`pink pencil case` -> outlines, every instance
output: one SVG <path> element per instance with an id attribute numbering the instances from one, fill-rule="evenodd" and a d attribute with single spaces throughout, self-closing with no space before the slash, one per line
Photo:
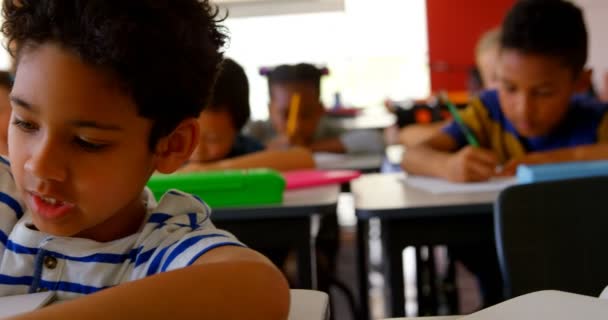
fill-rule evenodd
<path id="1" fill-rule="evenodd" d="M 334 184 L 339 184 L 346 183 L 357 178 L 362 174 L 358 171 L 354 170 L 317 170 L 313 169 L 311 170 L 296 170 L 283 173 L 283 176 L 286 182 L 286 190 L 288 190 Z"/>

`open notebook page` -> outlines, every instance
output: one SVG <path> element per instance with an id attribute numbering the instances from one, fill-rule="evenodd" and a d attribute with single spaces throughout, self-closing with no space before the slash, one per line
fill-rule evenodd
<path id="1" fill-rule="evenodd" d="M 55 293 L 50 291 L 48 292 L 43 292 L 30 294 L 10 296 L 0 297 L 0 318 L 8 317 L 38 309 L 52 302 L 55 295 Z"/>
<path id="2" fill-rule="evenodd" d="M 436 194 L 465 193 L 486 192 L 493 192 L 500 191 L 509 186 L 517 184 L 517 179 L 513 177 L 502 178 L 496 177 L 484 182 L 459 183 L 447 181 L 443 179 L 423 176 L 408 175 L 403 178 L 405 183 L 406 183 L 410 186 Z"/>

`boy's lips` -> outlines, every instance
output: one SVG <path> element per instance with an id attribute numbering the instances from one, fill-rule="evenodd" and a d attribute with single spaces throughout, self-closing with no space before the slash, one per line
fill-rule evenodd
<path id="1" fill-rule="evenodd" d="M 35 213 L 43 218 L 48 219 L 55 219 L 60 218 L 68 214 L 75 206 L 74 204 L 68 202 L 49 195 L 43 195 L 31 192 L 28 193 L 30 200 L 31 208 Z"/>

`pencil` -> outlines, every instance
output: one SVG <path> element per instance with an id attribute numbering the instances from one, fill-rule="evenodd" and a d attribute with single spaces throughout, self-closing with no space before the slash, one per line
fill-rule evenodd
<path id="1" fill-rule="evenodd" d="M 299 93 L 294 93 L 291 97 L 288 116 L 286 131 L 287 129 L 287 134 L 290 139 L 294 137 L 296 133 L 298 125 L 297 122 L 298 122 L 300 103 L 301 98 Z"/>
<path id="2" fill-rule="evenodd" d="M 460 116 L 457 109 L 451 102 L 448 97 L 448 96 L 445 92 L 441 92 L 440 96 L 446 104 L 450 113 L 451 113 L 454 120 L 457 124 L 464 135 L 469 145 L 476 147 L 480 146 L 474 135 L 466 125 Z"/>

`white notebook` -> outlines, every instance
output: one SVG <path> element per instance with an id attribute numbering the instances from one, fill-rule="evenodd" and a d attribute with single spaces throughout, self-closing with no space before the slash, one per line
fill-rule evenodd
<path id="1" fill-rule="evenodd" d="M 540 291 L 517 297 L 461 318 L 463 320 L 575 320 L 579 319 L 590 320 L 604 320 L 608 319 L 608 301 L 592 297 L 557 291 Z"/>
<path id="2" fill-rule="evenodd" d="M 404 178 L 404 182 L 413 187 L 435 194 L 466 193 L 493 192 L 500 191 L 511 185 L 517 184 L 517 179 L 512 177 L 502 178 L 497 177 L 483 182 L 459 183 L 452 182 L 442 179 L 424 176 L 408 175 Z"/>
<path id="3" fill-rule="evenodd" d="M 42 307 L 52 302 L 55 296 L 54 292 L 48 291 L 50 292 L 43 292 L 30 294 L 10 296 L 0 297 L 0 318 L 10 317 L 15 315 L 32 311 Z"/>

